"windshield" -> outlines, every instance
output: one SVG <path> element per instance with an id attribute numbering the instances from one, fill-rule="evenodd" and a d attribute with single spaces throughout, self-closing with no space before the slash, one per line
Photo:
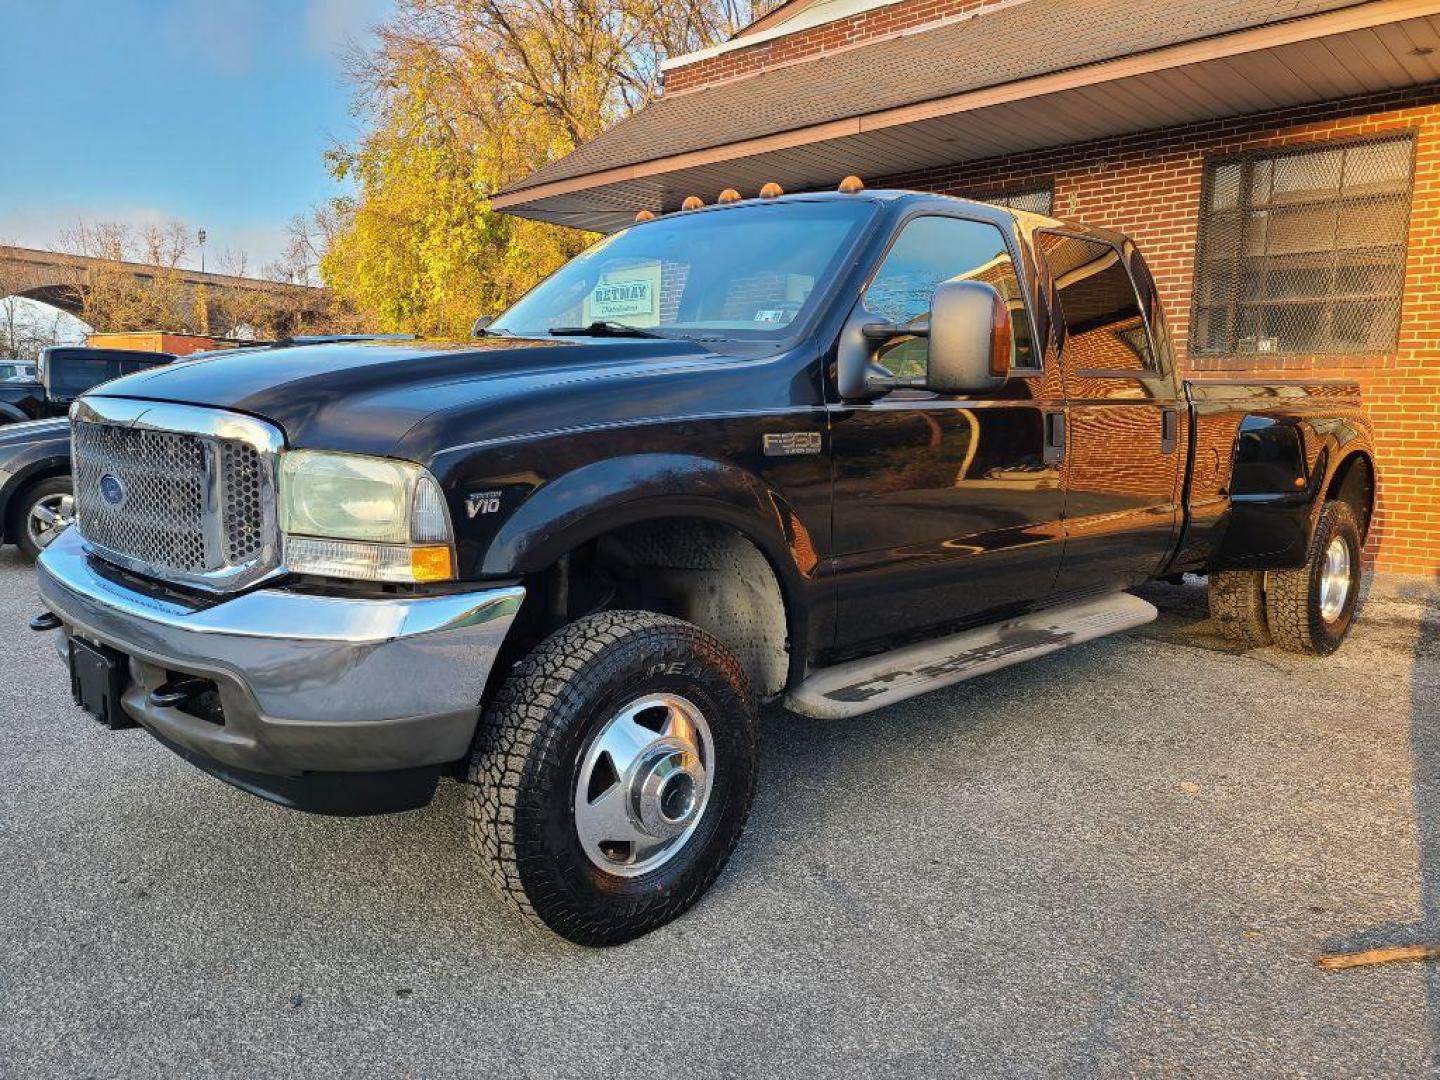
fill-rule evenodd
<path id="1" fill-rule="evenodd" d="M 531 337 L 546 336 L 555 328 L 574 331 L 599 323 L 644 329 L 665 336 L 736 339 L 784 338 L 790 325 L 802 320 L 875 209 L 871 202 L 857 201 L 792 202 L 735 207 L 707 213 L 682 213 L 627 229 L 601 240 L 540 284 L 490 325 L 487 332 Z"/>

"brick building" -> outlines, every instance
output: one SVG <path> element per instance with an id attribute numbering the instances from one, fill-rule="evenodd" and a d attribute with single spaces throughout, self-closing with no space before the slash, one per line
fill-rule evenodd
<path id="1" fill-rule="evenodd" d="M 1192 375 L 1357 379 L 1377 426 L 1383 487 L 1372 553 L 1379 570 L 1440 574 L 1440 3 L 1411 0 L 1221 0 L 1124 4 L 1109 0 L 791 0 L 721 45 L 666 62 L 666 94 L 647 108 L 495 198 L 497 209 L 591 229 L 615 229 L 642 208 L 669 212 L 691 193 L 710 201 L 726 186 L 751 196 L 768 180 L 794 191 L 828 188 L 851 172 L 875 186 L 916 188 L 991 200 L 1125 230 L 1145 249 L 1162 292 L 1183 365 Z"/>

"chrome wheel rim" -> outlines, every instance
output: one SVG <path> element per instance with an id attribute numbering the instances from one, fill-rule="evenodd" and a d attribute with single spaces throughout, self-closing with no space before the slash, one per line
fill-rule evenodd
<path id="1" fill-rule="evenodd" d="M 44 549 L 74 522 L 74 501 L 72 495 L 58 493 L 43 497 L 32 504 L 27 519 L 27 531 L 29 538 L 36 548 Z"/>
<path id="2" fill-rule="evenodd" d="M 1320 615 L 1326 623 L 1335 623 L 1344 609 L 1351 589 L 1351 558 L 1349 546 L 1342 537 L 1334 537 L 1326 549 L 1320 582 Z"/>
<path id="3" fill-rule="evenodd" d="M 712 786 L 714 750 L 710 729 L 699 707 L 677 694 L 650 694 L 628 703 L 603 724 L 584 755 L 577 777 L 573 801 L 576 832 L 588 859 L 606 872 L 627 878 L 657 870 L 682 850 L 702 820 Z"/>

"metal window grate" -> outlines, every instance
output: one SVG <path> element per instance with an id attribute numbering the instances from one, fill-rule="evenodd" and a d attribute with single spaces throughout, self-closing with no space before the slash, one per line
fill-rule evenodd
<path id="1" fill-rule="evenodd" d="M 1407 135 L 1248 154 L 1205 162 L 1189 346 L 1190 355 L 1363 354 L 1393 350 L 1398 337 L 1413 177 L 1414 137 Z"/>
<path id="2" fill-rule="evenodd" d="M 964 197 L 977 201 L 1012 209 L 1049 216 L 1053 213 L 1054 192 L 1051 186 L 1029 189 L 971 194 Z"/>

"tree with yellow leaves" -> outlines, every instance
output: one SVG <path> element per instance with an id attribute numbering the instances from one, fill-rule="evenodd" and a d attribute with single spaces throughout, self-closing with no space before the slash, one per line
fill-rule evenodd
<path id="1" fill-rule="evenodd" d="M 353 145 L 334 149 L 328 157 L 335 176 L 353 180 L 359 193 L 330 207 L 338 221 L 319 263 L 324 280 L 378 329 L 446 336 L 464 335 L 476 315 L 496 313 L 594 238 L 581 232 L 497 214 L 488 205 L 491 193 L 561 155 L 647 102 L 659 91 L 659 60 L 720 41 L 746 20 L 736 0 L 402 0 L 397 11 L 378 31 L 376 48 L 350 56 L 349 72 L 368 131 Z"/>

